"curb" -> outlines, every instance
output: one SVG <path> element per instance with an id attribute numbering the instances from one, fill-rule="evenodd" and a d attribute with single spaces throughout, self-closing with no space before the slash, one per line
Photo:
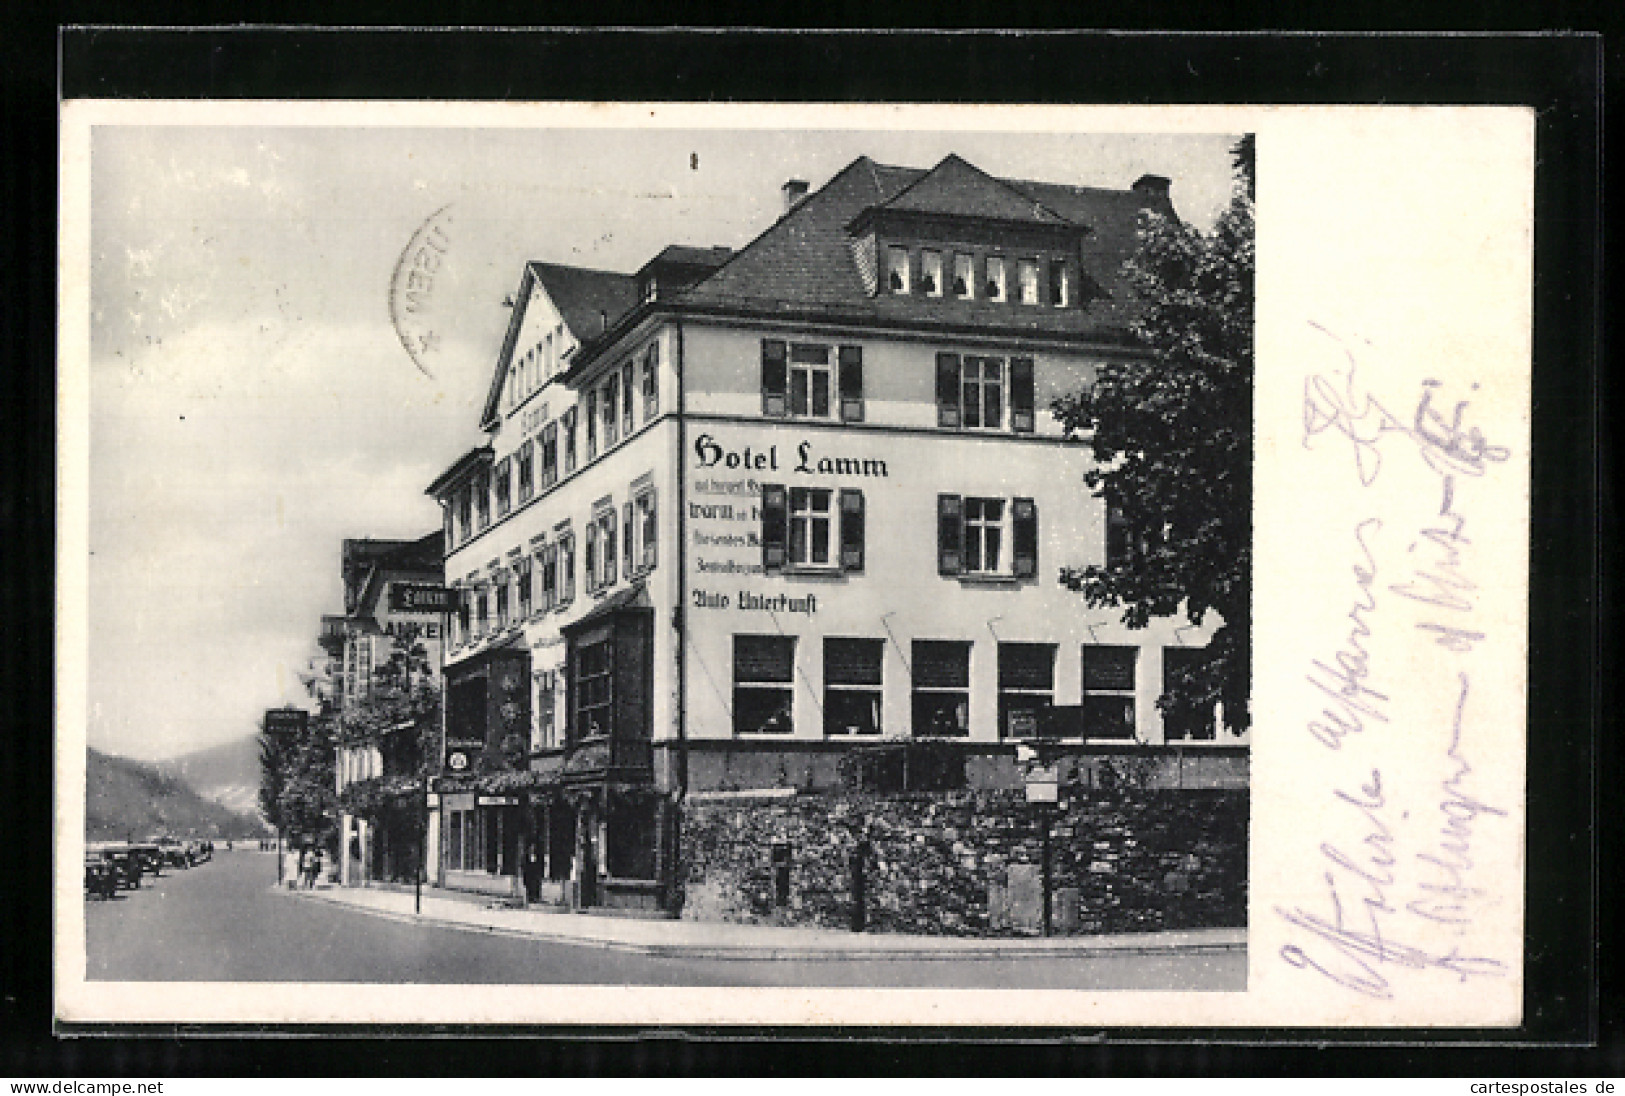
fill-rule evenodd
<path id="1" fill-rule="evenodd" d="M 883 948 L 868 946 L 825 948 L 772 945 L 736 945 L 640 943 L 579 936 L 536 929 L 477 924 L 428 914 L 413 914 L 357 904 L 319 891 L 293 891 L 286 892 L 401 923 L 427 925 L 518 939 L 525 939 L 667 959 L 734 961 L 824 961 L 828 962 L 875 961 L 1013 961 L 1047 959 L 1074 959 L 1246 953 L 1246 942 L 1111 945 L 1096 943 L 952 948 Z"/>

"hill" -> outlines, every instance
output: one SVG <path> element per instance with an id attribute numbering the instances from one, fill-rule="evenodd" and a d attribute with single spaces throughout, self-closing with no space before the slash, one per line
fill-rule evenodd
<path id="1" fill-rule="evenodd" d="M 118 840 L 133 836 L 138 839 L 157 834 L 219 838 L 255 838 L 269 832 L 259 818 L 239 813 L 208 799 L 178 778 L 153 766 L 91 749 L 87 750 L 86 836 L 88 840 Z"/>
<path id="2" fill-rule="evenodd" d="M 155 763 L 158 772 L 178 779 L 203 796 L 241 814 L 258 815 L 258 793 L 260 778 L 259 744 L 257 735 L 248 735 L 236 740 Z"/>

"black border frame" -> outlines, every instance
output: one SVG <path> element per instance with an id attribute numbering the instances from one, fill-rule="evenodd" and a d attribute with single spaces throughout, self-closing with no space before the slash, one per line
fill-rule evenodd
<path id="1" fill-rule="evenodd" d="M 6 56 L 7 145 L 0 194 L 12 230 L 0 234 L 0 269 L 25 275 L 1 306 L 0 329 L 11 361 L 0 397 L 16 480 L 3 495 L 4 529 L 28 575 L 8 574 L 4 589 L 12 635 L 0 672 L 27 712 L 0 754 L 4 831 L 32 852 L 0 891 L 0 935 L 12 943 L 0 948 L 0 1074 L 226 1075 L 243 1073 L 461 1075 L 551 1072 L 604 1074 L 691 1073 L 923 1074 L 1370 1072 L 1380 1064 L 1410 1075 L 1484 1075 L 1486 1047 L 1544 1047 L 1517 1071 L 1625 1073 L 1617 1026 L 1599 1011 L 1598 825 L 1618 826 L 1596 813 L 1597 762 L 1617 759 L 1602 727 L 1600 604 L 1612 604 L 1616 580 L 1598 539 L 1598 521 L 1613 519 L 1612 498 L 1599 496 L 1603 242 L 1600 211 L 1603 40 L 1576 34 L 1407 35 L 921 32 L 904 33 L 565 29 L 515 32 L 224 28 L 204 30 L 82 28 L 56 36 L 59 84 L 42 83 L 40 57 Z M 51 1038 L 49 904 L 21 899 L 50 893 L 50 734 L 54 478 L 55 94 L 65 97 L 220 98 L 591 99 L 1068 102 L 1525 104 L 1537 109 L 1536 252 L 1530 640 L 1526 1020 L 1521 1030 L 1132 1029 L 1128 1030 L 728 1029 L 637 1031 L 297 1028 L 292 1033 L 384 1037 L 366 1049 L 349 1039 L 244 1039 L 194 1026 L 119 1029 L 119 1037 Z M 930 72 L 963 74 L 954 84 L 920 79 Z"/>

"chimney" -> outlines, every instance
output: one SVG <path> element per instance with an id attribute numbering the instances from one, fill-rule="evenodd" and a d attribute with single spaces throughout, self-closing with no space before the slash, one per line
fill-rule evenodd
<path id="1" fill-rule="evenodd" d="M 1145 174 L 1138 178 L 1132 185 L 1132 189 L 1148 200 L 1158 200 L 1167 201 L 1171 182 L 1169 178 L 1153 174 Z"/>
<path id="2" fill-rule="evenodd" d="M 784 202 L 784 212 L 787 213 L 794 209 L 807 195 L 809 188 L 808 182 L 800 179 L 790 179 L 783 184 L 781 188 Z"/>

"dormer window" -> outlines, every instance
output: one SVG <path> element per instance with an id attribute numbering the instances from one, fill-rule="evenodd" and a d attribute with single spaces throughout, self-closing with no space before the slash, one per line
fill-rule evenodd
<path id="1" fill-rule="evenodd" d="M 953 291 L 955 297 L 961 299 L 969 299 L 973 298 L 974 280 L 974 264 L 972 255 L 960 253 L 954 256 Z"/>
<path id="2" fill-rule="evenodd" d="M 942 297 L 942 283 L 943 269 L 942 252 L 933 250 L 923 250 L 921 254 L 921 289 L 927 296 Z"/>
<path id="3" fill-rule="evenodd" d="M 897 294 L 906 294 L 910 291 L 909 256 L 906 248 L 893 246 L 887 248 L 887 282 L 890 292 Z"/>
<path id="4" fill-rule="evenodd" d="M 1006 300 L 1006 286 L 1007 278 L 1006 259 L 998 256 L 989 256 L 986 261 L 986 274 L 984 292 L 986 299 L 993 302 L 1002 302 Z"/>
<path id="5" fill-rule="evenodd" d="M 1069 278 L 1066 263 L 1061 260 L 1052 260 L 1049 264 L 1049 287 L 1050 305 L 1054 307 L 1067 307 L 1071 302 Z"/>
<path id="6" fill-rule="evenodd" d="M 1019 304 L 1037 305 L 1039 301 L 1038 266 L 1036 260 L 1023 259 L 1017 262 Z"/>

